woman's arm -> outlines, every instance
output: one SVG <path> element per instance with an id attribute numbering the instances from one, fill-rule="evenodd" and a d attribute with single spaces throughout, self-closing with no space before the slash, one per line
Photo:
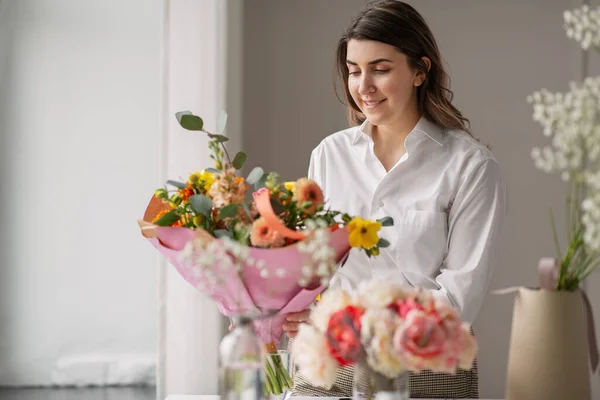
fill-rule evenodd
<path id="1" fill-rule="evenodd" d="M 461 317 L 466 321 L 472 323 L 478 313 L 487 291 L 492 274 L 501 246 L 501 237 L 504 225 L 506 212 L 506 192 L 502 181 L 498 163 L 493 159 L 485 159 L 467 174 L 459 189 L 449 212 L 448 221 L 448 251 L 436 280 L 441 288 L 433 292 L 461 310 Z"/>

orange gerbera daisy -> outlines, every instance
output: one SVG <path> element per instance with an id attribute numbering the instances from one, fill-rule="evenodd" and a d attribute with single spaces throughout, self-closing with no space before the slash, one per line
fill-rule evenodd
<path id="1" fill-rule="evenodd" d="M 282 247 L 285 243 L 284 237 L 277 232 L 271 229 L 271 228 L 262 216 L 253 222 L 250 235 L 250 240 L 253 246 L 258 247 L 268 247 L 266 248 Z"/>
<path id="2" fill-rule="evenodd" d="M 305 178 L 301 178 L 296 182 L 293 196 L 293 200 L 297 202 L 298 206 L 307 214 L 314 214 L 317 208 L 324 203 L 324 198 L 322 190 L 315 181 Z M 302 205 L 307 202 L 311 202 L 311 206 L 303 209 Z"/>

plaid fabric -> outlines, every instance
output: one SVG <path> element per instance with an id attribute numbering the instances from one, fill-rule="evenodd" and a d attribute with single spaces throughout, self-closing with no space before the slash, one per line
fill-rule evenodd
<path id="1" fill-rule="evenodd" d="M 424 371 L 420 373 L 410 373 L 409 382 L 410 396 L 416 398 L 479 398 L 478 383 L 478 367 L 476 358 L 471 370 L 458 370 L 456 374 L 435 373 L 430 371 Z M 354 369 L 353 365 L 339 369 L 334 386 L 330 389 L 313 386 L 307 379 L 298 372 L 296 364 L 294 368 L 293 377 L 295 385 L 292 396 L 350 397 L 352 397 L 352 392 Z M 290 340 L 288 347 L 294 342 Z"/>

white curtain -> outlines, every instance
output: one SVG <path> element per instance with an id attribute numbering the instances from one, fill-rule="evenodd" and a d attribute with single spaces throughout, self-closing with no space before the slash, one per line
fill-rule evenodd
<path id="1" fill-rule="evenodd" d="M 160 178 L 162 183 L 169 179 L 184 179 L 191 172 L 212 166 L 208 155 L 207 138 L 203 133 L 186 131 L 179 127 L 174 115 L 177 111 L 188 110 L 202 117 L 208 130 L 215 130 L 217 118 L 221 110 L 227 110 L 230 122 L 225 133 L 230 137 L 233 151 L 240 145 L 240 114 L 239 100 L 241 96 L 239 74 L 241 70 L 241 0 L 163 0 L 163 63 L 162 146 Z M 159 299 L 157 399 L 164 400 L 169 394 L 217 394 L 217 376 L 218 344 L 227 327 L 226 319 L 221 316 L 211 300 L 198 292 L 181 278 L 172 266 L 161 260 L 159 267 Z"/>

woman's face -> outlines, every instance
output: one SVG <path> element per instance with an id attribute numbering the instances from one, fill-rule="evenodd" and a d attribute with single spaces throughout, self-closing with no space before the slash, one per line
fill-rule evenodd
<path id="1" fill-rule="evenodd" d="M 349 71 L 348 84 L 350 95 L 372 125 L 393 125 L 401 121 L 404 115 L 417 111 L 417 87 L 421 85 L 425 78 L 425 74 L 419 74 L 408 65 L 408 58 L 393 46 L 377 41 L 351 39 L 347 45 L 347 64 Z"/>

